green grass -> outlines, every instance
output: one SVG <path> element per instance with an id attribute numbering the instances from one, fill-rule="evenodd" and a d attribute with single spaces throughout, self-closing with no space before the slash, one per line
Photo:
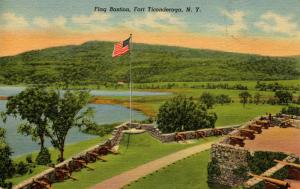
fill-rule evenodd
<path id="1" fill-rule="evenodd" d="M 52 188 L 59 189 L 67 189 L 65 188 L 80 189 L 87 188 L 96 184 L 106 179 L 110 178 L 123 172 L 134 168 L 147 162 L 151 161 L 182 149 L 193 146 L 197 144 L 208 142 L 218 139 L 216 137 L 212 137 L 197 141 L 191 144 L 186 144 L 170 143 L 164 144 L 155 139 L 152 138 L 149 134 L 145 133 L 146 134 L 132 135 L 130 137 L 130 142 L 127 149 L 128 135 L 125 135 L 120 146 L 120 155 L 109 155 L 104 157 L 109 161 L 105 162 L 98 162 L 88 165 L 96 170 L 90 171 L 84 169 L 79 172 L 73 173 L 73 176 L 80 181 L 65 180 L 67 181 L 60 183 L 55 183 Z"/>
<path id="2" fill-rule="evenodd" d="M 216 124 L 217 127 L 220 126 L 230 125 L 241 124 L 246 122 L 258 116 L 262 115 L 266 115 L 266 113 L 270 113 L 274 114 L 279 112 L 283 106 L 277 105 L 273 105 L 263 104 L 265 105 L 246 104 L 245 109 L 242 104 L 238 103 L 230 103 L 232 104 L 222 105 L 218 105 L 214 107 L 211 111 L 213 111 L 217 113 L 218 118 Z"/>
<path id="3" fill-rule="evenodd" d="M 229 188 L 224 186 L 208 185 L 207 180 L 207 164 L 210 158 L 210 152 L 209 150 L 201 152 L 193 156 L 191 156 L 183 160 L 177 162 L 169 166 L 147 176 L 140 179 L 132 183 L 128 186 L 124 189 L 154 189 L 152 188 L 159 189 L 218 189 L 225 189 Z"/>
<path id="4" fill-rule="evenodd" d="M 95 145 L 99 144 L 103 141 L 109 137 L 109 135 L 108 135 L 104 137 L 99 137 L 81 142 L 67 145 L 65 151 L 65 157 L 68 158 L 69 158 L 79 153 L 80 152 L 85 150 Z M 46 166 L 37 165 L 33 170 L 34 171 L 30 174 L 26 174 L 21 176 L 18 176 L 8 180 L 9 181 L 13 183 L 13 185 L 17 184 L 49 168 Z M 58 156 L 58 151 L 51 148 L 50 150 L 49 150 L 51 154 L 52 162 L 56 162 L 56 160 Z M 15 158 L 14 159 L 15 162 L 25 161 L 27 155 L 22 155 Z M 37 152 L 33 152 L 32 155 L 33 159 L 35 159 L 37 155 Z"/>

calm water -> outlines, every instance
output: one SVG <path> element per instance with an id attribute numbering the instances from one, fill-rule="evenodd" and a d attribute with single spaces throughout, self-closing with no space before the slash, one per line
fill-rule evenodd
<path id="1" fill-rule="evenodd" d="M 9 144 L 14 152 L 13 156 L 22 155 L 20 154 L 28 153 L 39 150 L 39 146 L 34 142 L 32 142 L 30 137 L 24 136 L 17 133 L 17 125 L 22 122 L 11 117 L 10 117 L 5 124 L 0 119 L 0 127 L 4 127 L 6 130 L 6 140 Z M 94 105 L 88 105 L 94 108 L 95 112 L 94 118 L 97 123 L 102 124 L 109 123 L 124 122 L 129 120 L 130 113 L 129 109 L 118 105 Z M 73 143 L 89 139 L 97 137 L 95 136 L 86 134 L 79 132 L 77 128 L 74 128 L 69 132 L 66 143 Z M 147 118 L 142 112 L 133 111 L 133 120 L 142 120 Z M 0 101 L 0 111 L 5 111 L 5 105 L 6 101 Z M 51 146 L 48 140 L 46 145 Z"/>
<path id="2" fill-rule="evenodd" d="M 5 125 L 0 118 L 0 127 L 4 127 L 6 130 L 6 140 L 9 144 L 14 152 L 14 156 L 39 150 L 39 146 L 34 142 L 31 141 L 31 137 L 24 136 L 17 133 L 17 126 L 23 121 L 16 119 L 9 117 Z M 130 113 L 129 109 L 119 105 L 100 105 L 90 104 L 89 106 L 94 108 L 95 112 L 94 120 L 100 124 L 106 124 L 120 122 L 124 122 L 129 120 Z M 96 137 L 91 135 L 86 134 L 79 132 L 77 128 L 74 128 L 69 132 L 66 143 L 73 143 L 77 142 L 82 141 Z M 129 91 L 113 91 L 93 90 L 90 91 L 91 95 L 100 96 L 128 96 L 130 95 Z M 8 87 L 0 86 L 0 96 L 13 96 L 21 92 L 26 87 Z M 132 96 L 151 96 L 164 95 L 168 95 L 171 93 L 163 92 L 146 92 L 134 91 Z M 133 111 L 133 120 L 143 120 L 147 117 L 142 113 L 137 111 Z M 5 107 L 6 101 L 0 101 L 0 112 L 5 111 Z M 46 145 L 51 146 L 48 140 Z"/>
<path id="3" fill-rule="evenodd" d="M 128 91 L 117 91 L 99 90 L 91 90 L 90 93 L 91 95 L 96 96 L 130 96 L 130 92 Z M 13 96 L 19 93 L 26 88 L 24 87 L 18 87 L 4 86 L 0 86 L 0 96 Z M 132 95 L 135 96 L 155 96 L 164 95 L 168 95 L 171 93 L 165 92 L 149 92 L 137 91 L 133 91 Z"/>

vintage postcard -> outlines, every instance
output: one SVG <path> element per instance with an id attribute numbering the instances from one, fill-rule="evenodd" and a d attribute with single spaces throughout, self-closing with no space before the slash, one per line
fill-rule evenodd
<path id="1" fill-rule="evenodd" d="M 185 0 L 50 0 L 0 0 L 0 189 L 161 189 L 300 189 L 300 0 L 295 0 Z"/>

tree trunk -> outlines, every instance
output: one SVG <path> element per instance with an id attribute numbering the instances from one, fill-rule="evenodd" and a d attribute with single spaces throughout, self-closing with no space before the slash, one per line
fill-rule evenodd
<path id="1" fill-rule="evenodd" d="M 42 150 L 44 147 L 44 135 L 40 135 L 39 138 L 40 136 L 40 149 Z"/>
<path id="2" fill-rule="evenodd" d="M 59 148 L 60 154 L 60 156 L 59 161 L 62 162 L 64 161 L 64 143 L 60 149 Z"/>

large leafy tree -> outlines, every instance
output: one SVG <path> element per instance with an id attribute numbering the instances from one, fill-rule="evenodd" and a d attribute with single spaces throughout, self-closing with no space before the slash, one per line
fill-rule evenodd
<path id="1" fill-rule="evenodd" d="M 187 98 L 182 96 L 177 96 L 164 103 L 159 109 L 159 112 L 157 117 L 157 121 L 158 127 L 161 131 L 165 133 L 170 132 L 177 132 L 191 130 L 195 130 L 205 128 L 213 128 L 217 119 L 216 113 L 209 113 L 206 108 L 206 107 L 201 104 L 194 102 L 191 98 Z"/>
<path id="2" fill-rule="evenodd" d="M 9 184 L 5 181 L 6 179 L 11 177 L 14 173 L 14 169 L 13 162 L 10 157 L 11 157 L 12 153 L 10 148 L 5 141 L 5 130 L 2 128 L 0 128 L 0 188 L 3 187 L 9 187 Z"/>
<path id="3" fill-rule="evenodd" d="M 12 97 L 9 97 L 8 101 L 6 105 L 6 110 L 5 115 L 12 115 L 16 117 L 18 116 L 26 122 L 20 125 L 18 130 L 21 134 L 32 136 L 33 141 L 37 141 L 40 145 L 41 150 L 44 149 L 45 137 L 47 130 L 48 121 L 45 114 L 50 100 L 51 100 L 51 94 L 53 95 L 54 93 L 46 89 L 47 88 L 36 86 L 38 87 L 31 87 L 26 89 L 17 95 Z"/>
<path id="4" fill-rule="evenodd" d="M 48 110 L 46 113 L 46 116 L 49 120 L 51 126 L 48 131 L 47 136 L 49 137 L 54 148 L 59 149 L 60 153 L 58 161 L 63 161 L 64 159 L 65 143 L 67 135 L 71 128 L 76 127 L 81 127 L 88 126 L 95 123 L 92 122 L 93 111 L 90 107 L 84 110 L 90 99 L 89 93 L 83 91 L 79 92 L 71 91 L 66 91 L 61 98 L 59 93 L 53 96 L 51 102 L 49 103 Z"/>

